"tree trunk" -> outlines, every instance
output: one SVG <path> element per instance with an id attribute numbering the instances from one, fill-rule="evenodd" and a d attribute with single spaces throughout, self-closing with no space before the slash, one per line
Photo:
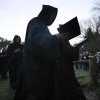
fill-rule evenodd
<path id="1" fill-rule="evenodd" d="M 97 76 L 97 70 L 96 57 L 92 57 L 96 54 L 94 53 L 90 53 L 90 57 L 91 56 L 89 60 L 89 72 L 90 80 L 89 89 L 94 90 L 98 87 Z"/>

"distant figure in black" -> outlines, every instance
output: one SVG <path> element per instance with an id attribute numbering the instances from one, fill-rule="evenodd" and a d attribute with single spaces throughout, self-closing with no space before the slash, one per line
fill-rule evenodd
<path id="1" fill-rule="evenodd" d="M 87 52 L 83 52 L 82 56 L 82 60 L 89 60 L 89 55 L 88 50 Z M 83 62 L 83 69 L 87 71 L 89 68 L 89 63 L 85 62 L 84 64 Z"/>
<path id="2" fill-rule="evenodd" d="M 7 79 L 7 68 L 8 70 L 7 65 L 8 60 L 7 57 L 7 51 L 5 46 L 4 48 L 3 46 L 2 51 L 0 54 L 0 68 L 1 78 L 6 79 Z"/>
<path id="3" fill-rule="evenodd" d="M 23 45 L 21 44 L 21 40 L 20 36 L 16 35 L 15 34 L 13 41 L 13 43 L 9 44 L 7 51 L 8 60 L 9 70 L 9 74 L 10 84 L 11 88 L 16 89 L 17 87 L 17 82 L 18 84 L 17 80 L 18 82 L 18 77 L 21 65 L 22 57 Z"/>

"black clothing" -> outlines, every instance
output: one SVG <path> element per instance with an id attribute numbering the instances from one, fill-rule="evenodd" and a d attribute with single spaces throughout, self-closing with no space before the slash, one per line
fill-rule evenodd
<path id="1" fill-rule="evenodd" d="M 77 47 L 72 47 L 69 43 L 69 42 L 62 41 L 60 45 L 62 53 L 62 55 L 61 59 L 57 60 L 57 66 L 55 70 L 55 82 L 54 82 L 55 84 L 54 89 L 55 87 L 54 92 L 54 99 L 52 100 L 86 100 L 81 88 L 75 76 L 74 68 L 73 63 L 73 61 L 75 61 L 79 59 L 79 51 Z"/>
<path id="2" fill-rule="evenodd" d="M 87 62 L 83 63 L 83 68 L 84 70 L 88 70 L 89 68 L 89 64 L 90 63 Z M 89 60 L 89 55 L 83 54 L 82 56 L 82 60 Z"/>
<path id="3" fill-rule="evenodd" d="M 47 24 L 40 18 L 42 17 L 35 17 L 37 18 L 33 18 L 29 23 L 27 27 L 26 37 L 25 42 L 23 54 L 22 71 L 22 80 L 23 92 L 25 91 L 27 92 L 27 96 L 28 98 L 31 94 L 34 97 L 42 99 L 51 100 L 52 100 L 52 91 L 54 84 L 53 85 L 54 79 L 53 81 L 54 76 L 55 64 L 55 60 L 61 56 L 60 53 L 59 43 L 57 37 L 53 35 L 51 35 L 47 27 Z M 46 16 L 42 13 L 43 15 L 40 16 L 44 17 Z M 52 9 L 52 7 L 47 7 L 50 9 Z M 49 20 L 48 18 L 47 23 Z M 48 11 L 47 13 L 49 13 Z"/>
<path id="4" fill-rule="evenodd" d="M 31 19 L 31 23 L 30 21 L 27 31 L 28 30 L 26 34 L 27 35 L 25 44 L 24 48 L 23 57 L 23 64 L 22 62 L 23 70 L 22 68 L 23 74 L 22 72 L 23 77 L 23 81 L 22 86 L 27 89 L 27 91 L 31 92 L 33 95 L 34 96 L 40 97 L 43 98 L 47 97 L 52 94 L 49 94 L 50 90 L 53 87 L 49 86 L 53 84 L 50 84 L 52 80 L 52 76 L 54 73 L 54 66 L 55 62 L 52 60 L 54 60 L 60 57 L 60 52 L 59 48 L 58 39 L 57 40 L 56 36 L 51 35 L 47 27 L 40 21 L 39 22 L 36 18 L 32 20 Z M 32 32 L 30 31 L 33 30 Z M 32 30 L 31 28 L 32 26 Z"/>
<path id="5" fill-rule="evenodd" d="M 18 79 L 17 81 L 18 77 L 19 73 L 20 73 L 21 67 L 22 56 L 23 54 L 22 53 L 23 49 L 23 45 L 19 43 L 13 43 L 9 44 L 7 51 L 8 61 L 9 71 L 10 85 L 13 89 L 16 89 L 17 87 L 17 83 Z M 20 52 L 15 52 L 16 48 L 17 49 L 20 48 Z"/>
<path id="6" fill-rule="evenodd" d="M 58 12 L 57 8 L 53 7 L 49 5 L 43 5 L 43 7 L 40 13 L 39 13 L 38 17 L 46 26 L 50 26 L 52 23 L 50 25 L 49 20 L 50 16 L 52 15 L 55 10 L 55 12 L 57 16 L 57 10 Z M 56 18 L 56 16 L 54 17 Z M 54 18 L 54 20 L 55 20 L 55 19 Z"/>
<path id="7" fill-rule="evenodd" d="M 73 95 L 67 95 L 69 98 L 69 100 L 71 100 L 70 97 L 68 96 L 75 96 L 75 92 L 77 96 L 82 97 L 84 97 L 83 93 L 81 96 L 82 91 L 80 89 L 79 85 L 76 80 L 73 68 L 73 59 L 77 58 L 77 54 L 78 50 L 74 49 L 71 49 L 69 45 L 65 45 L 65 42 L 63 43 L 61 49 L 60 47 L 58 39 L 55 35 L 51 35 L 47 27 L 49 25 L 49 19 L 54 10 L 55 11 L 57 12 L 57 10 L 56 10 L 50 6 L 46 6 L 46 8 L 42 9 L 42 10 L 38 16 L 38 17 L 32 19 L 28 24 L 27 28 L 25 41 L 23 53 L 22 68 L 22 96 L 24 97 L 23 100 L 57 100 L 58 96 L 60 96 L 63 100 L 67 100 L 62 98 L 62 96 L 63 92 L 65 97 L 66 99 L 66 93 L 68 94 L 72 92 L 68 92 L 66 83 L 69 87 L 70 86 L 69 90 L 72 90 Z M 60 57 L 66 57 L 64 58 L 64 63 L 62 63 L 61 61 L 61 66 L 57 66 L 56 64 L 56 60 L 59 59 L 63 59 L 63 58 Z M 62 88 L 63 84 L 60 88 L 59 84 L 62 84 L 62 79 L 64 84 L 64 86 L 66 87 L 66 91 L 63 86 Z M 69 76 L 70 81 L 67 82 L 65 79 L 66 75 L 67 77 Z M 77 94 L 80 90 L 81 93 L 78 96 Z M 69 85 L 70 82 L 72 82 L 72 85 Z M 71 70 L 69 71 L 73 74 L 70 74 L 68 70 Z M 65 61 L 67 58 L 67 64 Z M 65 65 L 66 63 L 67 67 L 66 69 Z M 64 91 L 59 91 L 62 89 Z M 62 73 L 64 73 L 64 77 L 63 75 Z M 77 100 L 76 97 L 74 98 Z M 76 55 L 73 54 L 77 53 L 76 54 Z M 67 72 L 68 76 L 66 74 Z M 70 57 L 71 55 L 71 59 Z M 80 100 L 82 100 L 81 98 Z M 83 100 L 85 100 L 84 98 Z M 48 9 L 50 10 L 47 10 Z M 62 53 L 62 56 L 61 55 Z M 64 67 L 63 65 L 64 64 Z M 71 68 L 68 68 L 69 67 Z"/>
<path id="8" fill-rule="evenodd" d="M 7 53 L 6 52 L 2 52 L 1 54 L 0 52 L 0 70 L 1 78 L 6 79 L 7 79 L 7 74 L 8 68 L 7 64 L 8 62 Z"/>
<path id="9" fill-rule="evenodd" d="M 89 59 L 88 55 L 82 55 L 82 60 L 89 60 Z"/>

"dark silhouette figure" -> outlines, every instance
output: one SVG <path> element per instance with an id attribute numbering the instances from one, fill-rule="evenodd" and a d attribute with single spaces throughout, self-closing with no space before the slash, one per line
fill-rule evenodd
<path id="1" fill-rule="evenodd" d="M 7 70 L 8 72 L 7 68 L 8 70 L 7 64 L 8 60 L 7 55 L 7 51 L 5 47 L 4 48 L 3 46 L 2 51 L 0 54 L 0 66 L 1 78 L 5 79 L 9 78 L 7 76 Z"/>
<path id="2" fill-rule="evenodd" d="M 57 8 L 55 8 L 51 6 L 47 5 L 43 5 L 42 11 L 40 12 L 38 16 L 29 21 L 27 28 L 25 42 L 23 54 L 22 71 L 22 85 L 23 95 L 24 99 L 22 100 L 52 100 L 53 98 L 54 79 L 54 73 L 55 67 L 56 65 L 55 60 L 60 57 L 60 52 L 59 41 L 56 35 L 51 35 L 51 33 L 49 31 L 47 26 L 50 26 L 54 21 L 56 17 L 57 13 Z"/>
<path id="3" fill-rule="evenodd" d="M 21 69 L 22 54 L 23 49 L 23 45 L 21 43 L 21 38 L 17 35 L 15 35 L 13 41 L 13 43 L 9 44 L 7 51 L 8 61 L 9 68 L 9 72 L 10 86 L 14 89 L 16 89 L 17 88 L 18 78 L 19 73 Z"/>
<path id="4" fill-rule="evenodd" d="M 50 26 L 54 21 L 56 17 L 57 13 L 57 8 L 47 5 L 43 5 L 42 11 L 40 12 L 38 16 L 30 20 L 28 24 L 26 34 L 24 47 L 23 51 L 22 70 L 22 76 L 20 79 L 19 88 L 18 86 L 14 100 L 19 100 L 19 98 L 22 100 L 57 100 L 58 97 L 55 95 L 58 94 L 63 100 L 67 100 L 65 98 L 69 97 L 69 100 L 77 100 L 77 97 L 71 98 L 71 96 L 75 96 L 75 92 L 76 90 L 76 95 L 80 97 L 79 98 L 83 97 L 83 99 L 79 99 L 81 100 L 85 100 L 84 98 L 85 98 L 79 85 L 77 81 L 76 80 L 75 75 L 73 69 L 73 59 L 75 52 L 76 54 L 76 59 L 78 55 L 78 51 L 77 48 L 73 49 L 68 43 L 66 44 L 65 42 L 61 42 L 64 37 L 63 38 L 63 34 L 55 35 L 51 35 L 47 26 Z M 56 62 L 65 57 L 64 60 L 68 62 L 66 64 L 61 62 L 61 66 L 58 66 L 58 61 L 56 64 Z M 70 77 L 69 79 L 73 79 L 70 81 L 64 81 L 66 75 L 68 79 L 68 74 Z M 62 76 L 62 75 L 61 73 L 67 74 L 63 77 Z M 67 90 L 67 85 L 65 85 L 66 82 L 69 86 Z M 72 90 L 73 95 L 71 94 L 72 93 L 67 91 Z M 64 70 L 65 66 L 67 67 L 66 70 Z M 61 76 L 63 79 L 63 83 L 62 82 Z M 60 73 L 58 73 L 58 70 L 60 70 Z M 59 84 L 60 84 L 62 85 L 60 88 Z M 72 57 L 72 60 L 69 59 L 71 59 L 70 56 Z M 61 91 L 58 89 L 62 89 L 62 91 Z M 62 55 L 66 54 L 63 57 Z M 65 83 L 64 84 L 64 87 L 62 84 Z M 66 87 L 66 89 L 63 88 Z M 64 97 L 64 98 L 62 97 L 63 95 Z M 72 84 L 70 83 L 73 82 Z"/>

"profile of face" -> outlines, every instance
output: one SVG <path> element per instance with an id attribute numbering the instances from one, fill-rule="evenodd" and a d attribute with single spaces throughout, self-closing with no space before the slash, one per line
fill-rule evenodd
<path id="1" fill-rule="evenodd" d="M 46 26 L 50 26 L 54 21 L 57 15 L 57 10 L 58 12 L 57 8 L 53 7 L 49 5 L 43 5 L 42 9 L 38 16 L 38 17 Z"/>
<path id="2" fill-rule="evenodd" d="M 54 11 L 51 15 L 49 19 L 49 24 L 51 25 L 54 21 L 56 17 L 56 12 Z"/>
<path id="3" fill-rule="evenodd" d="M 16 39 L 17 44 L 18 43 L 20 42 L 20 38 L 18 36 Z"/>

